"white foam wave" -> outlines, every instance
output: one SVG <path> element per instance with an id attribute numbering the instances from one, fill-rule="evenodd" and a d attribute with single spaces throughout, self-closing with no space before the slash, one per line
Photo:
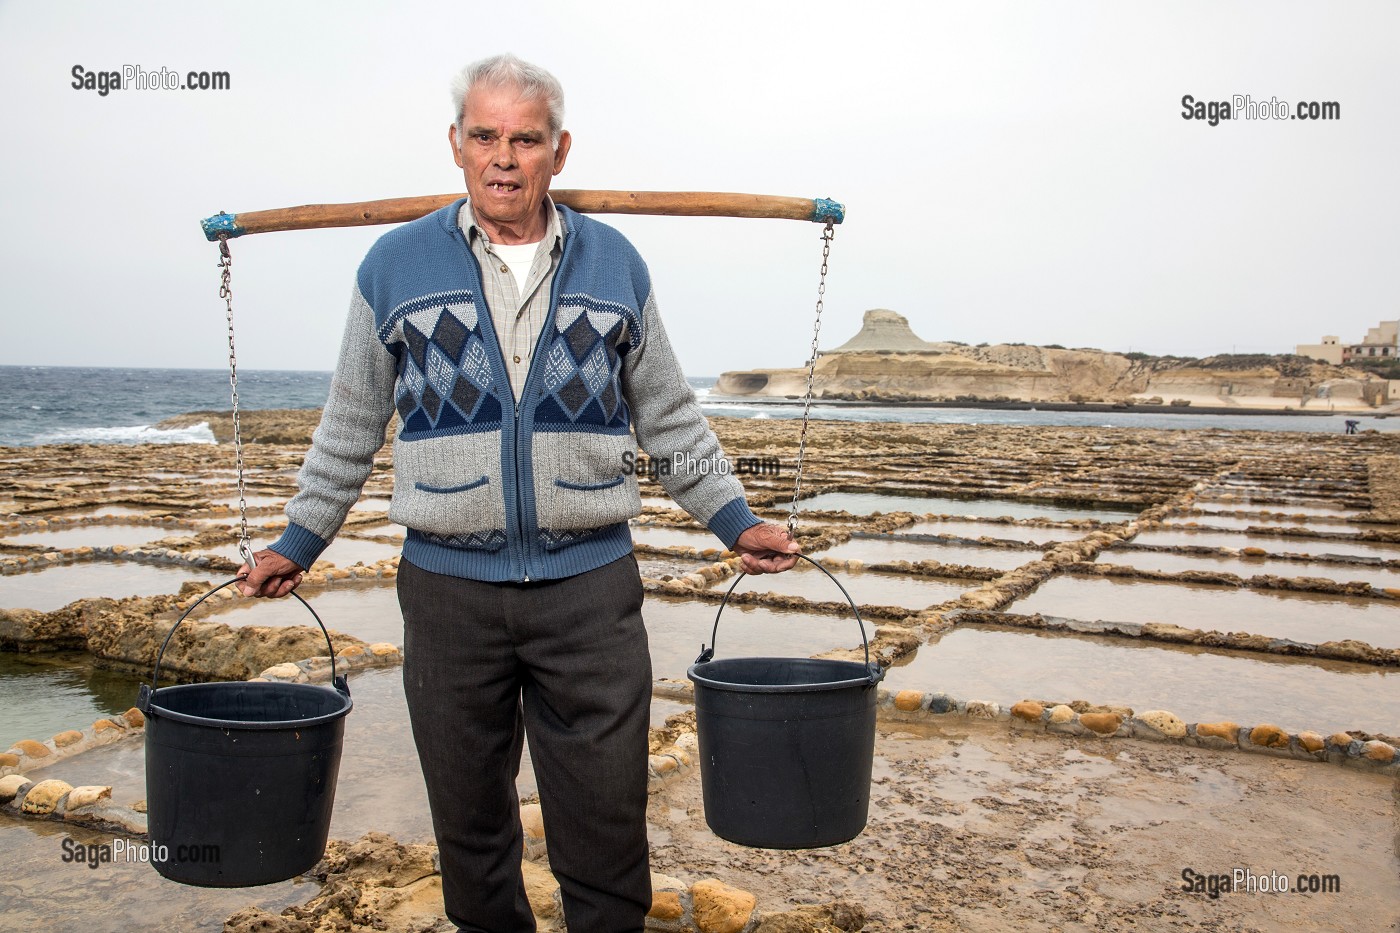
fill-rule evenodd
<path id="1" fill-rule="evenodd" d="M 711 399 L 702 399 L 701 404 L 706 408 L 710 408 L 726 410 L 759 411 L 763 408 L 762 403 L 735 402 L 731 401 L 719 401 Z"/>
<path id="2" fill-rule="evenodd" d="M 148 425 L 86 428 L 40 435 L 35 438 L 35 444 L 217 444 L 216 440 L 207 422 L 202 422 L 185 428 L 161 429 Z"/>
<path id="3" fill-rule="evenodd" d="M 706 400 L 702 405 L 702 410 L 720 415 L 734 417 L 772 417 L 757 406 L 741 404 L 725 403 L 718 403 Z"/>

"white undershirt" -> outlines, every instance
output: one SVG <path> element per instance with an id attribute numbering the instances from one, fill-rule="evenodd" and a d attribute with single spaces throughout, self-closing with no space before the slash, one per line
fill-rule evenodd
<path id="1" fill-rule="evenodd" d="M 491 249 L 510 269 L 516 282 L 518 295 L 521 299 L 525 297 L 523 293 L 528 281 L 530 272 L 540 240 L 536 242 L 516 245 L 492 244 Z"/>

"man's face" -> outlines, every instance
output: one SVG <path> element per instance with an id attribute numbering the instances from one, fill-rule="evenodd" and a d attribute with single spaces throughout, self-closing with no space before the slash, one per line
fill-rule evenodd
<path id="1" fill-rule="evenodd" d="M 540 240 L 546 227 L 541 207 L 552 176 L 562 170 L 571 142 L 568 132 L 562 133 L 557 149 L 551 146 L 547 105 L 542 99 L 521 99 L 518 88 L 476 86 L 465 97 L 460 141 L 452 129 L 448 130 L 456 164 L 462 168 L 468 192 L 478 220 L 493 240 L 508 244 Z"/>

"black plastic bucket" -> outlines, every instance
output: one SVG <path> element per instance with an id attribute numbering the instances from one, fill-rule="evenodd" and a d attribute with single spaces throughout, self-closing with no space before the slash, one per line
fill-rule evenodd
<path id="1" fill-rule="evenodd" d="M 311 607 L 294 592 L 325 633 L 330 651 L 334 689 L 306 684 L 266 682 L 224 682 L 158 687 L 161 658 L 174 631 L 202 601 L 237 580 L 220 585 L 189 608 L 167 635 L 157 658 L 151 687 L 142 686 L 137 706 L 146 714 L 145 763 L 151 864 L 162 876 L 181 883 L 207 887 L 246 887 L 287 880 L 312 868 L 323 855 L 329 830 L 346 715 L 353 706 L 345 679 L 334 675 L 334 651 L 324 625 Z"/>
<path id="2" fill-rule="evenodd" d="M 871 661 L 859 610 L 839 582 L 817 562 L 802 556 L 834 581 L 853 608 L 865 649 L 865 663 L 805 658 L 762 658 L 712 659 L 720 615 L 743 574 L 731 586 L 719 608 L 710 644 L 687 672 L 694 685 L 705 820 L 715 834 L 736 844 L 764 848 L 789 849 L 823 847 L 851 840 L 863 830 L 867 820 L 876 720 L 876 687 L 884 671 Z"/>

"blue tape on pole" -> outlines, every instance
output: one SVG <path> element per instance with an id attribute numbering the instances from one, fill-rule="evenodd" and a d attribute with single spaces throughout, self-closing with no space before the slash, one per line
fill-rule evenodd
<path id="1" fill-rule="evenodd" d="M 813 202 L 814 206 L 811 218 L 813 222 L 824 223 L 828 222 L 839 224 L 843 222 L 845 213 L 843 205 L 833 200 L 821 198 L 816 198 Z"/>
<path id="2" fill-rule="evenodd" d="M 220 213 L 200 221 L 206 238 L 210 241 L 216 241 L 222 236 L 233 238 L 243 235 L 244 231 L 235 221 L 235 215 L 226 213 Z"/>

